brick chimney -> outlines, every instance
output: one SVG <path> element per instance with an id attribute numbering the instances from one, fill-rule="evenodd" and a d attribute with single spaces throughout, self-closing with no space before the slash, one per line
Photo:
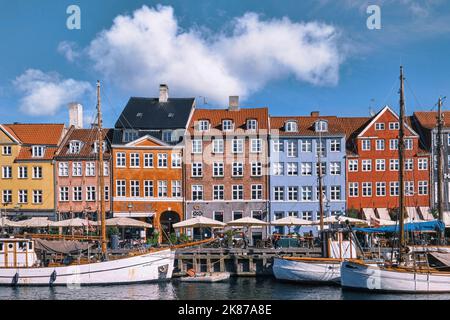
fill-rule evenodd
<path id="1" fill-rule="evenodd" d="M 228 110 L 231 111 L 238 111 L 239 109 L 239 96 L 229 96 L 229 106 Z"/>
<path id="2" fill-rule="evenodd" d="M 69 126 L 73 126 L 77 129 L 82 129 L 83 127 L 83 106 L 80 104 L 76 102 L 71 102 L 73 103 L 69 103 L 68 107 L 69 111 Z"/>
<path id="3" fill-rule="evenodd" d="M 167 85 L 165 84 L 160 84 L 159 93 L 159 102 L 168 102 L 169 94 L 169 89 Z"/>
<path id="4" fill-rule="evenodd" d="M 310 117 L 319 117 L 320 113 L 319 111 L 312 111 L 310 115 L 312 116 Z"/>

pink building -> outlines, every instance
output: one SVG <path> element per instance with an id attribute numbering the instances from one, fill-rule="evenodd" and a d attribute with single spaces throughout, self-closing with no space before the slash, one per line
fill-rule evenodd
<path id="1" fill-rule="evenodd" d="M 100 210 L 99 194 L 98 190 L 99 186 L 98 171 L 98 154 L 97 129 L 77 129 L 73 126 L 71 126 L 58 149 L 55 158 L 55 172 L 56 182 L 55 191 L 56 213 L 58 219 L 87 216 L 92 219 L 96 219 L 96 212 Z M 103 129 L 104 171 L 106 212 L 108 217 L 111 210 L 111 182 L 110 149 L 109 145 L 111 130 L 107 129 Z"/>

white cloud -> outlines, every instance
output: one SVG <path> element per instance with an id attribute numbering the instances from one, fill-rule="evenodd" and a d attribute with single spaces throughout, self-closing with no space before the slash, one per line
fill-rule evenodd
<path id="1" fill-rule="evenodd" d="M 245 97 L 254 92 L 260 90 L 270 81 L 292 76 L 299 80 L 316 85 L 333 85 L 338 82 L 339 67 L 345 57 L 338 46 L 339 32 L 332 26 L 316 22 L 303 23 L 293 22 L 287 18 L 263 21 L 258 14 L 248 13 L 232 21 L 230 33 L 225 31 L 214 33 L 198 29 L 181 30 L 173 11 L 172 7 L 160 6 L 153 8 L 144 6 L 134 12 L 132 16 L 122 15 L 115 18 L 112 27 L 103 31 L 93 40 L 87 49 L 87 53 L 94 63 L 94 68 L 120 87 L 135 95 L 138 94 L 148 96 L 155 92 L 159 83 L 167 83 L 176 96 L 207 96 L 209 100 L 219 103 L 225 103 L 229 95 L 239 95 Z"/>
<path id="2" fill-rule="evenodd" d="M 76 43 L 67 41 L 63 41 L 58 44 L 57 51 L 65 57 L 69 62 L 73 62 L 76 59 L 81 56 L 81 54 L 78 49 Z"/>
<path id="3" fill-rule="evenodd" d="M 23 94 L 23 96 L 20 101 L 20 110 L 25 113 L 34 116 L 53 115 L 63 106 L 82 97 L 86 93 L 92 92 L 92 86 L 87 82 L 70 79 L 62 79 L 59 74 L 52 72 L 46 73 L 40 70 L 32 69 L 28 69 L 21 75 L 16 78 L 13 83 L 17 90 Z"/>

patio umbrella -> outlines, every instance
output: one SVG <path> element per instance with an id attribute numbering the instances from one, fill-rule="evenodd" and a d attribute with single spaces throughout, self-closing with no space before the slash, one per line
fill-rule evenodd
<path id="1" fill-rule="evenodd" d="M 313 222 L 308 220 L 297 218 L 292 216 L 288 216 L 288 217 L 283 218 L 275 220 L 276 221 L 271 222 L 272 225 L 279 226 L 294 226 L 311 225 L 314 223 Z"/>
<path id="2" fill-rule="evenodd" d="M 69 228 L 76 227 L 84 227 L 92 225 L 96 225 L 97 223 L 96 221 L 92 221 L 87 219 L 73 218 L 75 219 L 71 219 L 63 220 L 53 223 L 53 226 L 56 227 L 71 227 Z"/>
<path id="3" fill-rule="evenodd" d="M 173 224 L 174 229 L 175 228 L 195 228 L 212 227 L 210 228 L 217 227 L 222 227 L 226 226 L 226 224 L 222 222 L 208 218 L 200 216 L 201 217 L 197 217 L 189 219 Z"/>
<path id="4" fill-rule="evenodd" d="M 228 226 L 232 226 L 247 227 L 247 231 L 253 226 L 264 226 L 268 225 L 268 223 L 261 220 L 250 217 L 246 217 L 238 219 L 228 222 L 227 224 Z"/>
<path id="5" fill-rule="evenodd" d="M 152 228 L 152 225 L 148 223 L 138 220 L 130 218 L 122 217 L 117 217 L 119 218 L 114 218 L 106 219 L 106 226 L 126 227 L 141 228 Z M 97 222 L 98 225 L 100 225 L 100 222 Z"/>
<path id="6" fill-rule="evenodd" d="M 33 218 L 17 222 L 17 223 L 20 227 L 29 228 L 44 228 L 48 227 L 53 226 L 54 222 L 50 220 L 46 217 L 33 217 Z"/>
<path id="7" fill-rule="evenodd" d="M 339 216 L 338 221 L 340 222 L 344 222 L 344 224 L 347 220 L 350 224 L 367 224 L 369 223 L 365 220 L 354 218 L 349 217 L 345 216 Z"/>
<path id="8" fill-rule="evenodd" d="M 0 219 L 0 227 L 4 228 L 11 227 L 19 227 L 21 226 L 17 223 L 19 222 L 15 222 L 3 217 L 4 218 Z"/>

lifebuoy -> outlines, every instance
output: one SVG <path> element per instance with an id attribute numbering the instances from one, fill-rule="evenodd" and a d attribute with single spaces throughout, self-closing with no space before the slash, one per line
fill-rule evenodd
<path id="1" fill-rule="evenodd" d="M 168 269 L 168 265 L 163 265 L 158 267 L 158 271 L 161 273 L 166 273 Z"/>

